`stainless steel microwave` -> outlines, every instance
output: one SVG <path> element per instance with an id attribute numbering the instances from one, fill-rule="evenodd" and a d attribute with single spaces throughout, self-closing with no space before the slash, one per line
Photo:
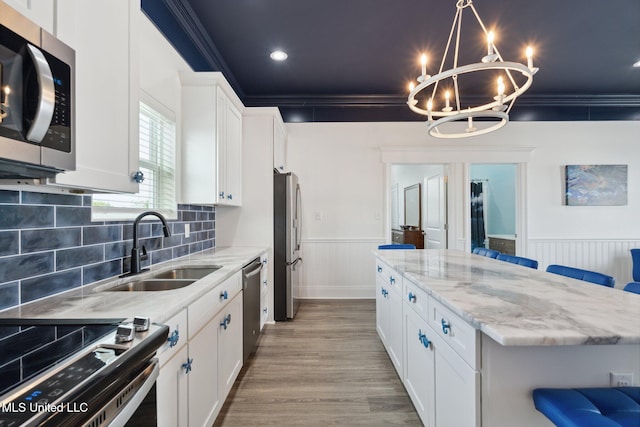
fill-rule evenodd
<path id="1" fill-rule="evenodd" d="M 75 170 L 76 149 L 75 144 L 75 109 L 74 105 L 75 85 L 75 51 L 4 3 L 0 0 L 0 178 L 49 178 L 62 171 Z"/>

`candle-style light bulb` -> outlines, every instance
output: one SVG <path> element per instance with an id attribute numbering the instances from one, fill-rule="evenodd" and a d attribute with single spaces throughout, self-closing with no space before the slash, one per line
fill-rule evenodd
<path id="1" fill-rule="evenodd" d="M 496 101 L 497 99 L 499 106 L 503 105 L 504 101 L 504 95 L 505 87 L 504 85 L 502 76 L 499 76 L 497 80 L 497 94 Z"/>
<path id="2" fill-rule="evenodd" d="M 3 106 L 8 107 L 9 105 L 9 96 L 11 92 L 11 88 L 7 85 L 3 88 L 4 94 L 4 99 Z"/>
<path id="3" fill-rule="evenodd" d="M 529 69 L 532 70 L 533 68 L 533 59 L 532 61 L 533 53 L 533 48 L 530 46 L 529 45 L 526 49 L 527 64 Z"/>
<path id="4" fill-rule="evenodd" d="M 427 104 L 428 120 L 431 121 L 432 119 L 432 114 L 433 102 L 431 98 L 429 98 L 427 102 Z"/>
<path id="5" fill-rule="evenodd" d="M 412 82 L 410 82 L 408 86 L 409 92 L 412 92 L 414 89 L 415 88 L 415 84 Z"/>
<path id="6" fill-rule="evenodd" d="M 489 31 L 489 32 L 487 35 L 487 41 L 488 51 L 487 49 L 488 55 L 493 55 L 493 44 L 495 37 L 495 35 L 493 31 Z"/>
<path id="7" fill-rule="evenodd" d="M 422 54 L 421 57 L 421 68 L 422 66 L 421 72 L 422 70 L 421 75 L 424 76 L 426 75 L 426 72 L 427 58 L 426 54 Z"/>
<path id="8" fill-rule="evenodd" d="M 450 108 L 450 93 L 449 91 L 445 91 L 445 99 L 447 109 L 449 106 Z"/>

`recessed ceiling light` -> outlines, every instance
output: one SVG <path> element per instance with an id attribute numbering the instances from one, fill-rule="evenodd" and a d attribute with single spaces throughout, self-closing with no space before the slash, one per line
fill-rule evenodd
<path id="1" fill-rule="evenodd" d="M 286 52 L 279 50 L 278 50 L 271 52 L 270 57 L 270 58 L 276 61 L 282 61 L 286 60 L 288 56 Z"/>

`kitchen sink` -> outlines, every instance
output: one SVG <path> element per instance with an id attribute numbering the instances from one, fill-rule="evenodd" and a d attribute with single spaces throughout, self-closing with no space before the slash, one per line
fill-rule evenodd
<path id="1" fill-rule="evenodd" d="M 105 291 L 123 291 L 127 292 L 150 291 L 163 291 L 179 289 L 187 286 L 195 282 L 195 279 L 167 279 L 163 280 L 157 279 L 149 279 L 145 280 L 136 280 L 128 282 L 106 289 Z"/>
<path id="2" fill-rule="evenodd" d="M 223 267 L 221 266 L 217 266 L 191 266 L 179 267 L 158 273 L 152 276 L 153 279 L 158 279 L 181 280 L 183 279 L 196 280 L 200 279 Z"/>

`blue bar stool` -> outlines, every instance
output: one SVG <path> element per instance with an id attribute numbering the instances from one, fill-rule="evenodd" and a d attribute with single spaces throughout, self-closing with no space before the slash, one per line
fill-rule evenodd
<path id="1" fill-rule="evenodd" d="M 562 389 L 542 388 L 534 390 L 532 395 L 535 407 L 558 427 L 638 427 L 640 423 L 640 387 L 620 387 L 618 388 L 594 388 Z"/>
<path id="2" fill-rule="evenodd" d="M 496 259 L 500 252 L 495 250 L 489 249 L 482 247 L 477 247 L 473 249 L 472 253 L 474 254 L 483 256 Z"/>
<path id="3" fill-rule="evenodd" d="M 500 254 L 495 258 L 498 260 L 505 261 L 511 263 L 520 265 L 531 268 L 536 269 L 538 268 L 538 261 L 527 258 L 504 254 Z"/>
<path id="4" fill-rule="evenodd" d="M 623 290 L 629 292 L 633 293 L 640 294 L 640 282 L 631 282 L 626 285 L 625 286 Z"/>
<path id="5" fill-rule="evenodd" d="M 379 245 L 378 248 L 379 250 L 396 249 L 416 249 L 416 246 L 412 244 L 386 244 L 382 245 Z"/>
<path id="6" fill-rule="evenodd" d="M 615 279 L 611 276 L 605 275 L 606 274 L 560 265 L 549 265 L 546 270 L 548 272 L 589 282 L 610 287 L 614 287 L 615 283 Z"/>

